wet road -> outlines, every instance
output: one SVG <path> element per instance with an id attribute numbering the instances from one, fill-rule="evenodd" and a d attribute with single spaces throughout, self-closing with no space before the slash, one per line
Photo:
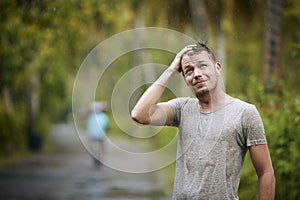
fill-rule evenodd
<path id="1" fill-rule="evenodd" d="M 136 200 L 134 199 L 145 200 L 156 199 L 161 200 L 170 199 L 171 190 L 164 180 L 161 171 L 143 174 L 134 174 L 122 172 L 106 167 L 99 169 L 94 168 L 90 156 L 83 147 L 74 133 L 74 129 L 70 126 L 64 124 L 55 126 L 52 139 L 56 146 L 56 153 L 46 154 L 38 154 L 18 164 L 0 170 L 0 199 L 3 200 L 62 200 L 68 199 L 73 200 L 94 200 L 101 199 Z M 117 156 L 113 159 L 122 159 Z"/>

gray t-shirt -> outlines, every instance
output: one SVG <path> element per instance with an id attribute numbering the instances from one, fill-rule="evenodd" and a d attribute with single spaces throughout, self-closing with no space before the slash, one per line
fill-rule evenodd
<path id="1" fill-rule="evenodd" d="M 173 195 L 173 199 L 183 200 L 210 199 L 216 200 L 223 199 L 238 199 L 238 189 L 241 170 L 248 147 L 260 144 L 266 144 L 266 140 L 262 120 L 255 106 L 242 101 L 238 99 L 234 99 L 231 103 L 211 113 L 203 113 L 199 111 L 198 100 L 195 98 L 178 98 L 168 101 L 168 105 L 172 107 L 175 115 L 173 125 L 179 128 L 177 155 L 176 172 Z"/>

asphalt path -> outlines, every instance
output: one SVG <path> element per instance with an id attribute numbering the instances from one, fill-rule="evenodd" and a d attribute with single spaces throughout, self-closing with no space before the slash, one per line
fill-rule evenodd
<path id="1" fill-rule="evenodd" d="M 38 153 L 23 161 L 0 169 L 0 200 L 43 200 L 96 200 L 100 199 L 133 200 L 151 200 L 149 199 L 162 200 L 171 199 L 171 188 L 166 182 L 161 171 L 135 174 L 123 172 L 103 165 L 100 169 L 93 166 L 91 157 L 82 144 L 77 135 L 74 126 L 67 124 L 56 124 L 53 128 L 51 139 L 55 147 L 55 151 L 45 154 Z M 116 154 L 111 158 L 119 162 L 126 162 L 123 157 Z M 151 161 L 145 161 L 144 164 L 151 163 Z M 123 145 L 133 145 L 124 143 Z"/>

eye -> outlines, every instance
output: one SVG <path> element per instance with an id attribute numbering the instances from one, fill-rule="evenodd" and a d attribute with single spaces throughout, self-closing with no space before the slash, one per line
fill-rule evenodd
<path id="1" fill-rule="evenodd" d="M 193 68 L 191 67 L 189 67 L 185 69 L 185 74 L 191 74 L 193 72 Z"/>
<path id="2" fill-rule="evenodd" d="M 206 68 L 208 66 L 206 64 L 202 64 L 201 63 L 200 68 Z"/>

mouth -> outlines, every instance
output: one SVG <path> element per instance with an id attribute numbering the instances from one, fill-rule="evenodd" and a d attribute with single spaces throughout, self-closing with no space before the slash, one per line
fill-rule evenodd
<path id="1" fill-rule="evenodd" d="M 204 84 L 205 82 L 205 80 L 201 80 L 196 82 L 192 85 L 196 86 L 199 86 Z"/>

